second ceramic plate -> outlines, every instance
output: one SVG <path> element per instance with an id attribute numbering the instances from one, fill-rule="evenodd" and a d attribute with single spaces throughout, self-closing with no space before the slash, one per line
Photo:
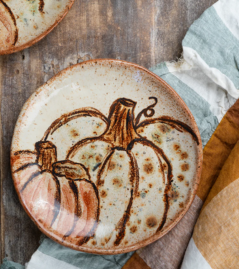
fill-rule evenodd
<path id="1" fill-rule="evenodd" d="M 12 174 L 15 186 L 22 204 L 31 218 L 45 234 L 60 243 L 78 250 L 102 254 L 113 254 L 131 251 L 149 244 L 166 234 L 182 217 L 188 209 L 193 200 L 199 180 L 201 168 L 202 156 L 201 140 L 197 126 L 189 110 L 174 90 L 161 79 L 149 71 L 137 65 L 117 60 L 94 60 L 75 65 L 61 72 L 35 92 L 25 104 L 17 122 L 12 143 L 11 156 Z"/>
<path id="2" fill-rule="evenodd" d="M 7 54 L 22 50 L 34 44 L 45 36 L 61 21 L 73 4 L 74 0 L 47 0 L 49 1 L 43 0 L 0 0 L 0 54 Z"/>

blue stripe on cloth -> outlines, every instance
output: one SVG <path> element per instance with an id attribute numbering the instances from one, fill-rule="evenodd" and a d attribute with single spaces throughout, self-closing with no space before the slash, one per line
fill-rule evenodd
<path id="1" fill-rule="evenodd" d="M 205 146 L 218 124 L 218 120 L 216 116 L 211 112 L 209 103 L 188 86 L 171 73 L 169 71 L 165 63 L 162 63 L 151 69 L 152 72 L 159 76 L 171 86 L 180 96 L 184 101 L 192 113 L 198 126 L 201 135 L 203 146 Z"/>
<path id="2" fill-rule="evenodd" d="M 118 269 L 122 268 L 127 261 L 133 254 L 134 252 L 124 254 L 114 255 L 96 255 L 88 253 L 79 252 L 65 247 L 55 242 L 48 238 L 43 240 L 43 241 L 38 250 L 43 253 L 54 258 L 65 262 L 82 269 Z"/>
<path id="3" fill-rule="evenodd" d="M 0 269 L 23 269 L 26 267 L 19 264 L 9 261 L 6 259 L 5 260 L 4 258 L 3 263 L 0 267 Z"/>
<path id="4" fill-rule="evenodd" d="M 211 7 L 203 13 L 203 14 L 199 19 L 195 21 L 188 31 L 183 41 L 183 47 L 189 47 L 196 51 L 209 67 L 218 69 L 220 71 L 230 79 L 239 91 L 239 41 L 230 31 L 225 25 L 218 15 L 214 7 Z"/>

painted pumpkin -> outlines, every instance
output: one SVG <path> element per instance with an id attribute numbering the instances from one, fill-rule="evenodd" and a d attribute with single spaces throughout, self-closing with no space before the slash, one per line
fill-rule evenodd
<path id="1" fill-rule="evenodd" d="M 23 202 L 30 213 L 40 226 L 46 228 L 56 234 L 62 240 L 73 242 L 78 245 L 85 243 L 92 237 L 97 226 L 98 220 L 98 192 L 94 184 L 88 180 L 89 177 L 85 168 L 81 165 L 68 161 L 56 162 L 56 148 L 53 143 L 48 141 L 44 142 L 36 142 L 36 152 L 26 151 L 16 152 L 11 159 L 13 173 L 17 187 L 20 191 Z"/>
<path id="2" fill-rule="evenodd" d="M 99 204 L 98 199 L 98 191 L 94 184 L 88 180 L 89 177 L 86 169 L 80 164 L 69 161 L 61 161 L 53 164 L 53 173 L 58 179 L 60 183 L 61 198 L 60 205 L 61 203 L 60 211 L 55 221 L 52 226 L 53 230 L 63 236 L 63 240 L 69 241 L 77 245 L 80 245 L 87 242 L 94 233 L 98 222 L 98 208 Z"/>
<path id="3" fill-rule="evenodd" d="M 52 173 L 52 169 L 51 165 L 56 161 L 56 147 L 50 142 L 38 142 L 36 145 L 36 152 L 24 151 L 16 152 L 11 159 L 12 169 L 17 189 L 19 190 L 22 198 L 22 200 L 28 211 L 41 227 L 50 228 L 58 215 L 60 202 L 60 188 L 58 180 Z"/>
<path id="4" fill-rule="evenodd" d="M 153 177 L 157 180 L 152 187 L 155 194 L 152 198 L 155 204 L 145 203 L 142 215 L 146 212 L 154 214 L 155 218 L 153 227 L 154 233 L 161 229 L 165 222 L 168 209 L 168 198 L 167 194 L 171 181 L 172 176 L 170 163 L 162 151 L 149 141 L 139 135 L 135 129 L 135 123 L 134 110 L 136 103 L 128 99 L 123 98 L 115 101 L 110 109 L 109 116 L 109 124 L 107 129 L 100 137 L 94 138 L 88 138 L 75 144 L 68 154 L 67 158 L 76 162 L 84 164 L 91 172 L 91 180 L 96 183 L 99 192 L 100 200 L 100 212 L 99 223 L 94 240 L 97 242 L 97 246 L 118 246 L 121 242 L 125 235 L 126 225 L 130 219 L 131 214 L 133 210 L 137 210 L 138 214 L 142 204 L 146 200 L 139 192 L 139 178 L 141 175 L 141 166 L 145 172 L 146 170 L 147 184 L 154 181 L 150 178 Z M 102 157 L 99 166 L 97 163 L 93 168 L 90 159 L 85 157 L 92 152 Z M 163 195 L 158 195 L 157 190 L 161 187 Z M 144 163 L 145 156 L 149 159 Z M 163 170 L 163 165 L 168 168 Z M 168 175 L 164 174 L 167 169 Z M 141 153 L 145 153 L 143 157 Z"/>
<path id="5" fill-rule="evenodd" d="M 58 158 L 67 160 L 54 165 L 54 175 L 59 179 L 61 192 L 69 193 L 61 199 L 61 211 L 53 227 L 61 232 L 63 239 L 80 245 L 85 244 L 91 247 L 107 248 L 124 246 L 133 244 L 148 238 L 156 233 L 161 231 L 174 220 L 175 216 L 180 213 L 187 201 L 187 195 L 191 187 L 190 178 L 194 176 L 194 168 L 191 169 L 190 163 L 195 163 L 197 158 L 193 144 L 199 144 L 198 138 L 191 128 L 184 123 L 169 117 L 164 116 L 156 118 L 151 118 L 155 115 L 154 107 L 157 103 L 157 98 L 149 97 L 155 102 L 143 110 L 135 117 L 134 112 L 136 104 L 133 100 L 122 98 L 115 101 L 110 108 L 108 117 L 104 116 L 101 112 L 93 108 L 83 108 L 63 115 L 50 126 L 45 133 L 42 141 L 51 141 L 56 143 Z M 90 218 L 92 222 L 87 222 L 83 196 L 80 190 L 82 182 L 90 182 L 90 186 L 92 198 Z M 75 219 L 68 217 L 67 212 L 76 215 Z M 76 177 L 76 171 L 81 172 Z M 70 172 L 75 171 L 70 177 Z M 141 121 L 142 116 L 146 119 Z M 63 190 L 65 187 L 69 192 Z"/>
<path id="6" fill-rule="evenodd" d="M 85 108 L 81 109 L 75 110 L 74 111 L 63 115 L 58 119 L 54 121 L 51 125 L 46 131 L 41 141 L 49 141 L 53 142 L 57 149 L 57 156 L 59 160 L 65 160 L 67 154 L 71 147 L 80 140 L 84 139 L 88 137 L 97 137 L 104 132 L 108 124 L 108 120 L 102 113 L 97 110 L 93 108 Z"/>
<path id="7" fill-rule="evenodd" d="M 185 202 L 185 196 L 177 197 L 176 185 L 187 184 L 182 180 L 193 175 L 188 162 L 187 144 L 198 143 L 198 139 L 190 127 L 181 122 L 165 116 L 140 122 L 142 116 L 149 118 L 154 116 L 155 112 L 153 108 L 157 103 L 157 98 L 150 97 L 155 103 L 142 110 L 136 118 L 134 114 L 136 102 L 125 98 L 118 99 L 112 105 L 107 118 L 100 112 L 92 108 L 84 108 L 64 115 L 53 123 L 46 132 L 43 139 L 63 142 L 63 148 L 59 143 L 59 153 L 64 158 L 84 166 L 89 172 L 89 179 L 97 186 L 99 197 L 99 221 L 94 237 L 87 244 L 96 247 L 116 247 L 136 243 L 139 238 L 143 240 L 162 230 L 170 221 L 171 214 L 174 217 L 176 211 L 180 212 L 180 208 L 176 208 L 173 202 L 180 198 Z M 181 173 L 175 176 L 181 180 L 174 184 L 173 166 L 181 169 Z M 71 137 L 73 141 L 64 141 L 64 137 Z M 177 134 L 184 133 L 183 141 Z M 78 137 L 79 141 L 71 147 L 70 146 Z"/>
<path id="8" fill-rule="evenodd" d="M 10 47 L 15 45 L 17 41 L 18 37 L 18 31 L 16 25 L 16 21 L 14 16 L 11 10 L 7 5 L 6 3 L 1 0 L 0 1 L 0 31 L 1 35 L 0 44 L 0 51 L 8 49 Z"/>

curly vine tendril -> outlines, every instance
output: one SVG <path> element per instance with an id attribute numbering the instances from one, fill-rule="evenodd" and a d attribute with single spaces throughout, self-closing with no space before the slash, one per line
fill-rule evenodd
<path id="1" fill-rule="evenodd" d="M 146 118 L 153 117 L 155 113 L 155 110 L 153 109 L 156 105 L 158 103 L 158 99 L 155 97 L 149 97 L 149 99 L 153 99 L 154 101 L 154 103 L 141 111 L 138 115 L 135 121 L 135 125 L 137 126 L 143 114 Z"/>

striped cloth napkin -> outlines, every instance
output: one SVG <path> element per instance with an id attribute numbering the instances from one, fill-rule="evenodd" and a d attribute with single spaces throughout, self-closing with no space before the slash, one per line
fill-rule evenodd
<path id="1" fill-rule="evenodd" d="M 237 223 L 239 223 L 239 168 L 238 164 L 239 158 L 239 101 L 235 102 L 239 95 L 239 0 L 220 0 L 205 12 L 190 28 L 183 41 L 183 55 L 181 59 L 173 63 L 166 62 L 160 64 L 151 70 L 161 77 L 176 90 L 183 99 L 193 114 L 200 131 L 204 148 L 204 156 L 202 177 L 198 192 L 190 209 L 185 216 L 174 229 L 161 239 L 150 245 L 133 253 L 110 256 L 95 255 L 78 252 L 64 247 L 47 238 L 43 239 L 39 248 L 33 255 L 29 263 L 24 266 L 5 260 L 0 269 L 87 269 L 134 269 L 171 269 L 179 268 L 184 269 L 239 268 L 239 230 Z"/>

